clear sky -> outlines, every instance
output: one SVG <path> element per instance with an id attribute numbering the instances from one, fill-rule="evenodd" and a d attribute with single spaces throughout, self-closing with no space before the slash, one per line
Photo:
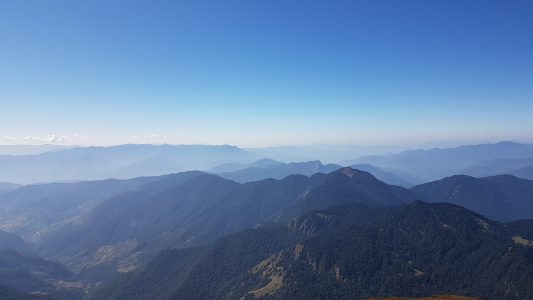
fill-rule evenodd
<path id="1" fill-rule="evenodd" d="M 343 1 L 283 0 L 144 1 L 4 0 L 0 2 L 0 144 L 51 143 L 106 145 L 124 143 L 197 143 L 254 146 L 314 144 L 398 144 L 452 140 L 469 142 L 506 140 L 533 141 L 533 1 L 449 0 L 398 1 L 394 0 Z"/>

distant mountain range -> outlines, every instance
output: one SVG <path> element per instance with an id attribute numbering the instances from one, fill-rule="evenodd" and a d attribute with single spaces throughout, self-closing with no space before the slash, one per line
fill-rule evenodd
<path id="1" fill-rule="evenodd" d="M 91 180 L 111 178 L 129 178 L 141 176 L 153 176 L 191 170 L 206 170 L 220 164 L 229 162 L 248 163 L 261 158 L 261 157 L 233 146 L 225 145 L 220 146 L 206 145 L 123 145 L 110 147 L 79 147 L 65 150 L 48 152 L 34 155 L 0 155 L 0 181 L 25 184 L 39 182 L 72 181 Z"/>
<path id="2" fill-rule="evenodd" d="M 240 171 L 249 168 L 268 168 L 280 166 L 284 166 L 289 165 L 272 159 L 265 158 L 247 164 L 243 163 L 229 163 L 221 164 L 207 170 L 212 173 L 226 173 Z"/>
<path id="3" fill-rule="evenodd" d="M 317 160 L 304 160 L 296 157 L 291 163 L 285 160 L 275 161 L 277 150 L 295 149 L 290 147 L 271 149 L 254 149 L 244 150 L 234 146 L 224 145 L 124 145 L 108 147 L 82 147 L 66 148 L 43 145 L 42 151 L 49 148 L 49 152 L 38 152 L 26 155 L 0 155 L 0 182 L 23 184 L 49 182 L 64 182 L 105 179 L 112 178 L 124 179 L 142 176 L 153 176 L 194 170 L 207 171 L 242 183 L 270 178 L 279 179 L 292 174 L 312 175 L 317 172 L 330 172 L 343 166 L 351 166 L 358 169 L 371 171 L 378 178 L 388 183 L 407 187 L 457 174 L 471 175 L 476 177 L 509 174 L 528 179 L 533 179 L 533 145 L 505 142 L 494 144 L 469 145 L 453 148 L 422 150 L 411 150 L 395 154 L 364 156 L 354 160 L 343 160 L 337 164 L 323 164 Z M 312 157 L 312 149 L 316 150 L 317 156 L 324 151 L 342 152 L 342 157 L 359 156 L 361 149 L 352 147 L 333 147 L 331 151 L 325 146 L 306 147 L 295 148 L 311 151 L 307 157 Z"/>
<path id="4" fill-rule="evenodd" d="M 490 160 L 481 162 L 471 167 L 464 169 L 459 173 L 470 175 L 476 177 L 480 177 L 504 174 L 508 174 L 527 179 L 533 179 L 533 157 L 527 157 L 529 158 L 507 159 L 503 158 Z"/>
<path id="5" fill-rule="evenodd" d="M 21 144 L 23 145 L 0 145 L 0 155 L 34 155 L 43 153 L 48 152 L 63 150 L 73 148 L 73 146 L 59 145 L 53 144 L 31 145 L 27 145 Z"/>
<path id="6" fill-rule="evenodd" d="M 241 164 L 235 163 L 223 164 L 210 169 L 209 171 L 216 174 L 221 177 L 243 183 L 261 180 L 269 178 L 276 179 L 281 179 L 290 175 L 299 174 L 309 176 L 318 173 L 330 173 L 343 167 L 341 165 L 333 164 L 323 164 L 319 161 L 311 161 L 295 163 L 284 163 L 269 159 L 264 159 L 248 164 Z M 366 164 L 350 165 L 351 168 L 369 172 L 380 180 L 389 184 L 407 187 L 412 186 L 409 180 L 417 181 L 404 174 L 391 172 Z"/>
<path id="7" fill-rule="evenodd" d="M 468 174 L 485 176 L 502 174 L 509 171 L 526 173 L 533 165 L 530 164 L 533 157 L 533 145 L 510 142 L 502 142 L 495 144 L 488 144 L 461 146 L 454 148 L 423 150 L 411 150 L 396 154 L 373 156 L 365 156 L 353 161 L 356 163 L 365 163 L 382 168 L 388 168 L 400 171 L 406 174 L 411 174 L 415 178 L 420 178 L 420 183 L 437 180 L 443 177 L 459 174 Z M 510 159 L 514 162 L 513 167 L 509 169 L 501 165 L 509 165 Z M 513 169 L 520 169 L 528 166 L 527 170 L 518 171 Z M 480 167 L 484 172 L 479 172 Z"/>
<path id="8" fill-rule="evenodd" d="M 276 179 L 282 179 L 290 175 L 300 174 L 303 175 L 310 176 L 317 173 L 329 173 L 342 168 L 342 166 L 333 164 L 324 165 L 319 161 L 312 161 L 296 163 L 284 163 L 278 162 L 268 159 L 264 159 L 247 165 L 241 165 L 241 167 L 237 169 L 234 167 L 232 171 L 228 171 L 216 172 L 216 170 L 224 169 L 224 166 L 218 166 L 210 170 L 212 173 L 215 169 L 216 174 L 224 178 L 236 181 L 242 183 L 261 180 L 269 178 Z"/>
<path id="9" fill-rule="evenodd" d="M 211 244 L 197 248 L 163 251 L 144 268 L 100 289 L 91 296 L 95 299 L 353 299 L 390 296 L 417 297 L 439 294 L 465 295 L 489 300 L 516 299 L 529 299 L 533 293 L 533 258 L 532 223 L 520 225 L 521 231 L 513 223 L 501 224 L 455 205 L 415 202 L 404 206 L 389 208 L 371 208 L 355 204 L 345 205 L 311 213 L 291 220 L 284 225 L 266 225 L 229 236 Z"/>
<path id="10" fill-rule="evenodd" d="M 258 148 L 244 148 L 244 150 L 252 152 L 264 157 L 266 157 L 283 162 L 302 162 L 315 160 L 319 160 L 330 163 L 342 162 L 348 159 L 372 154 L 374 155 L 404 151 L 410 148 L 409 147 L 403 146 L 374 146 L 352 145 L 346 145 L 316 144 L 314 145 L 292 146 L 285 146 Z M 343 165 L 349 165 L 353 163 L 339 163 Z"/>
<path id="11" fill-rule="evenodd" d="M 131 145 L 136 158 L 156 155 L 139 165 L 180 153 L 180 159 L 190 158 L 188 165 L 212 151 L 229 160 L 201 161 L 207 172 L 191 171 L 158 176 L 25 185 L 0 184 L 0 268 L 0 299 L 5 295 L 17 295 L 15 299 L 31 299 L 36 293 L 48 299 L 80 299 L 87 290 L 96 299 L 233 299 L 262 297 L 266 299 L 294 298 L 298 295 L 321 299 L 361 299 L 394 295 L 407 297 L 452 294 L 491 299 L 517 299 L 530 293 L 531 262 L 533 242 L 533 221 L 519 219 L 533 219 L 533 181 L 509 175 L 478 177 L 455 175 L 409 188 L 418 178 L 395 165 L 379 167 L 363 163 L 345 167 L 313 161 L 297 163 L 284 163 L 269 159 L 262 159 L 236 148 L 204 148 L 205 152 L 171 148 L 169 156 L 154 154 L 159 146 L 142 152 L 143 146 Z M 493 159 L 481 153 L 492 146 L 514 149 L 513 155 L 527 154 L 526 145 L 505 144 L 473 146 L 467 152 L 477 152 L 481 158 L 472 166 L 464 164 L 464 170 L 482 165 L 515 167 L 529 164 L 529 158 Z M 131 157 L 118 158 L 124 151 L 120 147 L 93 150 L 105 158 L 110 150 L 120 162 L 131 161 Z M 446 149 L 436 156 L 457 155 L 457 150 Z M 102 160 L 95 153 L 88 155 L 101 167 Z M 29 155 L 44 164 L 41 155 Z M 60 151 L 46 154 L 54 158 Z M 505 270 L 496 274 L 491 270 Z"/>

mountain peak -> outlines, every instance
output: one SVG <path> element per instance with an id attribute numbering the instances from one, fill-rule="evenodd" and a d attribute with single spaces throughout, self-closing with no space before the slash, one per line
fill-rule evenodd
<path id="1" fill-rule="evenodd" d="M 463 206 L 496 220 L 505 221 L 524 218 L 531 218 L 532 214 L 533 205 L 530 200 L 533 194 L 533 181 L 525 179 L 521 179 L 510 175 L 501 175 L 479 178 L 463 175 L 457 175 L 413 187 L 411 190 L 428 201 L 433 202 L 448 202 Z"/>
<path id="2" fill-rule="evenodd" d="M 457 174 L 459 175 L 455 175 L 449 176 L 437 181 L 450 182 L 460 183 L 461 182 L 468 182 L 472 181 L 472 182 L 477 180 L 477 178 L 467 175 L 461 174 Z"/>
<path id="3" fill-rule="evenodd" d="M 494 181 L 528 181 L 530 180 L 526 179 L 519 178 L 511 174 L 502 174 L 498 175 L 483 177 L 479 178 L 482 179 Z"/>
<path id="4" fill-rule="evenodd" d="M 340 173 L 341 173 L 351 178 L 353 178 L 356 174 L 357 172 L 353 169 L 349 167 L 345 167 L 345 168 L 340 169 Z"/>
<path id="5" fill-rule="evenodd" d="M 373 181 L 380 182 L 381 182 L 370 173 L 365 171 L 360 170 L 349 167 L 343 167 L 332 173 L 333 174 L 337 174 L 345 176 L 353 180 Z"/>

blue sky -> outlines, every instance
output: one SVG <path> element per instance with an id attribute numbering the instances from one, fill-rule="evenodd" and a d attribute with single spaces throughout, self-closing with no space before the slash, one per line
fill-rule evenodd
<path id="1" fill-rule="evenodd" d="M 446 141 L 482 142 L 502 140 L 533 141 L 533 1 L 466 1 L 462 0 L 430 1 L 290 1 L 286 0 L 244 1 L 48 1 L 0 0 L 0 144 L 56 142 L 54 143 L 103 145 L 126 143 L 181 143 L 232 144 L 243 146 L 322 144 L 401 144 Z"/>

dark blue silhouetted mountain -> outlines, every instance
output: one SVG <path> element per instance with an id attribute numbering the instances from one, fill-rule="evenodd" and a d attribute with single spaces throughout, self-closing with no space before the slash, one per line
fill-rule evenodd
<path id="1" fill-rule="evenodd" d="M 416 186 L 410 189 L 427 201 L 436 202 L 447 202 L 463 206 L 493 219 L 507 221 L 512 220 L 533 218 L 533 181 L 524 179 L 520 179 L 510 175 L 502 175 L 480 178 L 476 178 L 465 175 L 456 175 L 436 181 Z"/>

